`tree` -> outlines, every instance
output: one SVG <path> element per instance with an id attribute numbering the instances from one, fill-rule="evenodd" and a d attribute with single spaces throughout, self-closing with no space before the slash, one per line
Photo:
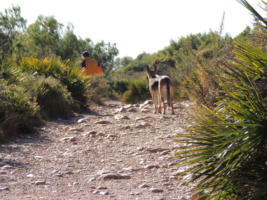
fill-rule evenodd
<path id="1" fill-rule="evenodd" d="M 30 25 L 27 29 L 27 32 L 25 36 L 25 40 L 24 44 L 29 53 L 29 55 L 32 55 L 36 57 L 42 58 L 55 54 L 56 56 L 61 37 L 61 33 L 63 26 L 63 25 L 58 22 L 54 17 L 49 17 L 39 16 L 35 23 Z"/>
<path id="2" fill-rule="evenodd" d="M 26 25 L 26 20 L 22 17 L 21 16 L 21 12 L 20 7 L 13 7 L 9 9 L 5 9 L 4 13 L 0 13 L 0 63 L 3 59 L 3 58 L 7 56 L 12 54 L 14 49 L 19 46 L 20 46 L 20 44 L 15 42 L 16 37 L 25 31 Z"/>
<path id="3" fill-rule="evenodd" d="M 67 29 L 63 37 L 60 41 L 58 47 L 57 53 L 63 60 L 70 59 L 72 59 L 71 60 L 76 58 L 80 55 L 82 50 L 80 44 L 79 40 L 73 31 L 73 27 L 71 24 L 67 26 Z"/>
<path id="4" fill-rule="evenodd" d="M 114 60 L 116 55 L 117 56 L 119 52 L 115 45 L 113 43 L 113 45 L 109 43 L 104 43 L 104 41 L 103 41 L 96 43 L 91 50 L 91 53 L 92 57 L 98 61 L 100 66 L 102 66 L 104 74 L 107 75 L 111 74 L 110 73 L 113 69 L 115 60 Z"/>

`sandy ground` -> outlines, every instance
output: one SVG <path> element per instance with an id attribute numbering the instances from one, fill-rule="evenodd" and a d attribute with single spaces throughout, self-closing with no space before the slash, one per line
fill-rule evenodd
<path id="1" fill-rule="evenodd" d="M 101 106 L 94 107 L 92 112 L 80 114 L 69 120 L 59 119 L 40 128 L 40 134 L 21 136 L 13 142 L 0 145 L 0 200 L 26 199 L 77 200 L 75 199 L 98 200 L 106 199 L 119 200 L 182 200 L 191 199 L 193 186 L 181 187 L 181 179 L 179 175 L 184 169 L 171 166 L 174 164 L 171 158 L 179 145 L 174 142 L 175 138 L 185 133 L 182 127 L 187 125 L 190 119 L 187 112 L 189 104 L 188 102 L 175 103 L 175 115 L 167 114 L 153 114 L 152 104 L 136 105 L 123 105 L 119 102 L 110 101 Z"/>

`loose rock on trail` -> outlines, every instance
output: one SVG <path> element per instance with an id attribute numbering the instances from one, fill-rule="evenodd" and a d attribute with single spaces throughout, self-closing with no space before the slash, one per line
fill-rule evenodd
<path id="1" fill-rule="evenodd" d="M 191 199 L 193 186 L 181 187 L 182 178 L 178 175 L 183 172 L 184 168 L 172 167 L 174 163 L 170 160 L 179 145 L 174 142 L 176 137 L 185 134 L 181 126 L 186 126 L 190 119 L 187 112 L 188 102 L 175 103 L 175 115 L 168 114 L 164 115 L 158 114 L 153 114 L 153 105 L 148 101 L 141 105 L 123 105 L 119 102 L 110 101 L 101 106 L 96 106 L 91 113 L 80 114 L 69 120 L 60 119 L 54 122 L 50 122 L 40 129 L 40 135 L 24 135 L 15 139 L 15 141 L 0 145 L 0 200 L 27 199 L 64 199 L 104 200 L 108 199 L 125 200 L 182 200 Z"/>

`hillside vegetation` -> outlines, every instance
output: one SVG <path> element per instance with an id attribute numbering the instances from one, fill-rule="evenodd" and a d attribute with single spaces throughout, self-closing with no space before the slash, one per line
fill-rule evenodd
<path id="1" fill-rule="evenodd" d="M 71 117 L 73 113 L 85 110 L 93 103 L 100 103 L 105 98 L 119 98 L 125 103 L 135 103 L 140 102 L 150 97 L 145 71 L 145 67 L 157 64 L 160 74 L 165 74 L 171 77 L 175 85 L 175 100 L 188 99 L 194 103 L 193 121 L 187 130 L 187 134 L 182 138 L 177 138 L 177 142 L 184 143 L 184 149 L 177 149 L 177 156 L 173 158 L 178 165 L 188 166 L 188 170 L 184 172 L 184 184 L 197 181 L 196 189 L 200 198 L 215 199 L 266 199 L 267 171 L 267 84 L 266 69 L 267 65 L 266 46 L 266 31 L 267 21 L 245 0 L 240 0 L 241 4 L 251 12 L 255 19 L 252 29 L 248 27 L 234 38 L 228 35 L 222 35 L 223 27 L 223 19 L 219 31 L 211 31 L 207 33 L 191 34 L 176 40 L 172 40 L 168 46 L 154 54 L 143 53 L 134 58 L 129 57 L 117 58 L 118 50 L 115 45 L 103 41 L 95 44 L 89 38 L 83 39 L 76 36 L 71 25 L 65 28 L 55 18 L 39 16 L 36 22 L 26 27 L 26 20 L 20 16 L 20 7 L 13 7 L 0 14 L 0 141 L 16 133 L 28 133 L 34 131 L 34 127 L 39 126 L 47 120 Z M 86 77 L 79 72 L 80 53 L 85 50 L 89 51 L 93 58 L 97 60 L 103 68 L 105 74 L 100 76 Z M 263 0 L 263 6 L 266 12 L 266 4 Z"/>

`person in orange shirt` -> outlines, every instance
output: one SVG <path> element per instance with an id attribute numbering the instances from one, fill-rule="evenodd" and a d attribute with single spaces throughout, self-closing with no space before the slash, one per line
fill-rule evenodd
<path id="1" fill-rule="evenodd" d="M 89 75 L 102 74 L 103 72 L 101 65 L 100 67 L 98 61 L 95 60 L 91 58 L 88 52 L 89 51 L 84 51 L 82 54 L 83 59 L 81 63 L 82 70 L 81 70 L 85 75 Z"/>

